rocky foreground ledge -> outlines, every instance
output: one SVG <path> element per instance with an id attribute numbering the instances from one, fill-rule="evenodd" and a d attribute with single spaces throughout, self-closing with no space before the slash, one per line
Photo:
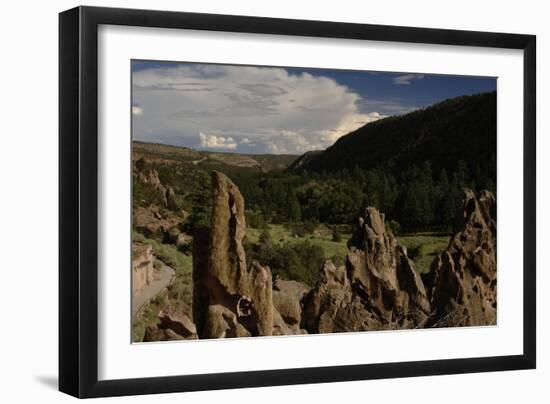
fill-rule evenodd
<path id="1" fill-rule="evenodd" d="M 448 248 L 435 259 L 428 274 L 421 277 L 406 250 L 386 226 L 383 215 L 376 208 L 368 207 L 359 219 L 353 236 L 349 242 L 345 265 L 337 267 L 329 260 L 323 264 L 317 284 L 310 290 L 299 282 L 273 279 L 270 269 L 255 261 L 247 262 L 242 242 L 246 232 L 243 198 L 237 186 L 221 172 L 212 172 L 213 206 L 211 227 L 196 231 L 193 244 L 193 322 L 182 314 L 164 313 L 160 326 L 164 331 L 149 330 L 149 337 L 154 334 L 157 340 L 172 339 L 219 338 L 419 328 L 496 325 L 496 201 L 494 195 L 485 190 L 476 196 L 473 191 L 465 188 L 462 206 L 457 216 L 456 231 L 451 238 Z"/>

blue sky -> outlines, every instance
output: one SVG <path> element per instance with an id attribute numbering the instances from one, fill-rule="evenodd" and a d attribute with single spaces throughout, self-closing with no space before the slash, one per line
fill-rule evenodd
<path id="1" fill-rule="evenodd" d="M 496 79 L 483 77 L 436 75 L 417 73 L 395 73 L 318 69 L 204 64 L 148 61 L 132 61 L 132 91 L 133 139 L 177 145 L 204 150 L 247 153 L 299 154 L 328 147 L 341 136 L 365 124 L 387 116 L 404 114 L 452 97 L 496 90 Z"/>

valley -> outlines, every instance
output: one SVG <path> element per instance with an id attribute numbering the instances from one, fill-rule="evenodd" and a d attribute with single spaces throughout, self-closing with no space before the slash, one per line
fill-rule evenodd
<path id="1" fill-rule="evenodd" d="M 262 335 L 263 323 L 249 324 L 240 311 L 208 314 L 219 297 L 215 292 L 197 283 L 210 276 L 217 264 L 228 268 L 235 265 L 232 256 L 239 256 L 253 268 L 250 273 L 262 277 L 269 275 L 273 298 L 246 291 L 246 307 L 271 298 L 281 319 L 267 320 L 275 335 L 352 330 L 440 326 L 439 320 L 449 314 L 447 304 L 437 290 L 436 274 L 444 265 L 447 250 L 456 248 L 454 238 L 474 225 L 464 222 L 465 199 L 484 207 L 482 189 L 496 193 L 495 129 L 492 125 L 494 92 L 481 95 L 454 99 L 399 117 L 387 118 L 367 125 L 341 138 L 326 150 L 297 155 L 262 155 L 207 151 L 155 143 L 133 142 L 133 246 L 150 246 L 163 279 L 172 278 L 149 297 L 147 305 L 134 299 L 133 342 L 217 337 L 217 327 L 241 330 L 232 336 Z M 336 277 L 347 303 L 357 305 L 362 320 L 341 320 L 352 314 L 346 311 L 330 312 L 331 326 L 319 322 L 323 315 L 319 306 L 331 277 Z M 218 256 L 213 244 L 217 230 L 221 239 L 233 238 L 231 256 Z M 379 267 L 381 279 L 367 281 L 371 269 L 359 263 L 363 258 L 386 263 Z M 243 202 L 228 212 L 216 204 L 227 194 Z M 392 302 L 368 302 L 369 296 L 388 289 Z M 493 237 L 489 220 L 497 220 L 488 213 L 479 214 L 474 220 L 487 220 L 483 231 Z M 200 323 L 213 316 L 233 319 L 225 325 Z M 364 312 L 371 304 L 391 307 L 389 315 L 370 308 Z M 457 324 L 492 322 L 492 318 L 478 317 L 475 321 L 457 320 Z M 294 311 L 277 301 L 284 293 Z M 412 312 L 401 304 L 406 295 Z M 231 283 L 224 286 L 228 292 L 237 286 Z M 148 291 L 159 281 L 149 280 Z M 370 243 L 383 243 L 374 251 Z M 232 216 L 238 225 L 226 222 Z"/>

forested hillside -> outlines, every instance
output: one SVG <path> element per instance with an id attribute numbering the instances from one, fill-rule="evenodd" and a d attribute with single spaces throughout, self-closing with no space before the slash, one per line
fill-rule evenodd
<path id="1" fill-rule="evenodd" d="M 357 167 L 364 169 L 382 169 L 394 173 L 406 170 L 413 165 L 422 166 L 424 162 L 429 162 L 433 170 L 437 173 L 444 167 L 448 174 L 457 171 L 460 161 L 465 162 L 470 170 L 482 172 L 494 179 L 496 168 L 495 162 L 496 146 L 496 91 L 476 95 L 457 97 L 405 115 L 386 118 L 366 125 L 342 137 L 333 145 L 320 153 L 308 153 L 294 163 L 290 168 L 298 171 L 333 172 L 345 169 L 351 170 Z"/>

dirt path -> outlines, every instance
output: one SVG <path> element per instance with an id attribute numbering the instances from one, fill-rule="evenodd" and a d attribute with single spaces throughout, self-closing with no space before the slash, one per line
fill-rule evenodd
<path id="1" fill-rule="evenodd" d="M 203 161 L 207 159 L 207 157 L 204 157 L 198 160 L 192 161 L 192 164 L 196 165 Z"/>
<path id="2" fill-rule="evenodd" d="M 175 276 L 175 270 L 162 262 L 157 260 L 161 265 L 160 276 L 158 280 L 154 280 L 151 284 L 147 286 L 137 295 L 133 296 L 132 303 L 132 315 L 135 316 L 143 306 L 147 303 L 160 292 L 173 282 L 172 281 Z"/>

